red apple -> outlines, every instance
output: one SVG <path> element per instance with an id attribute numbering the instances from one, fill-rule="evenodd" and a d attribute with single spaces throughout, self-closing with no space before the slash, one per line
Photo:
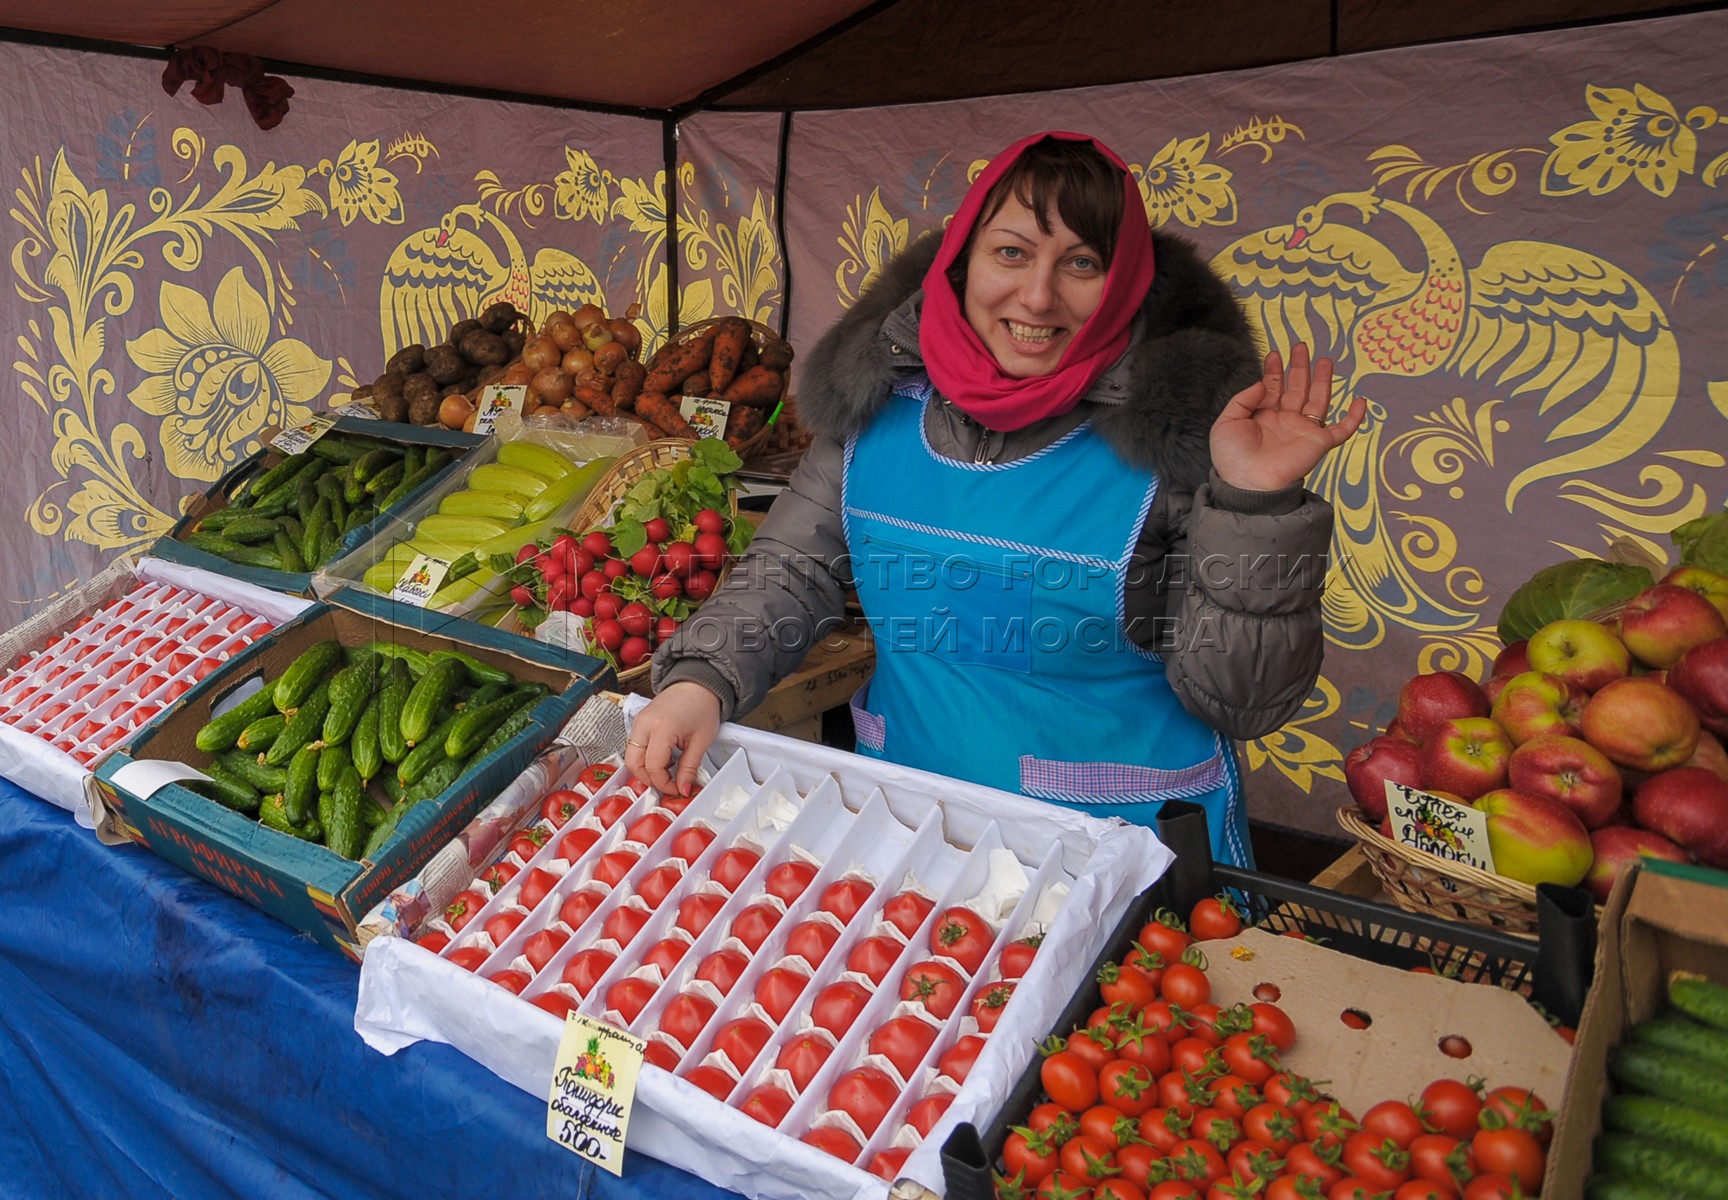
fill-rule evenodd
<path id="1" fill-rule="evenodd" d="M 1614 884 L 1629 865 L 1640 857 L 1649 857 L 1674 862 L 1689 862 L 1689 857 L 1681 847 L 1657 833 L 1628 826 L 1608 826 L 1590 833 L 1594 859 L 1584 883 L 1598 904 L 1605 903 Z"/>
<path id="2" fill-rule="evenodd" d="M 1728 752 L 1714 735 L 1706 731 L 1701 731 L 1697 747 L 1693 755 L 1680 765 L 1704 768 L 1728 782 Z"/>
<path id="3" fill-rule="evenodd" d="M 1562 679 L 1531 670 L 1512 677 L 1503 684 L 1493 704 L 1491 715 L 1516 747 L 1541 735 L 1575 736 L 1579 729 L 1578 720 L 1587 696 Z"/>
<path id="4" fill-rule="evenodd" d="M 1387 724 L 1384 730 L 1385 735 L 1415 745 L 1421 745 L 1420 740 L 1411 735 L 1395 718 Z"/>
<path id="5" fill-rule="evenodd" d="M 1673 584 L 1656 584 L 1640 592 L 1625 603 L 1618 620 L 1618 632 L 1621 640 L 1638 660 L 1656 668 L 1665 669 L 1674 665 L 1687 650 L 1703 643 L 1728 636 L 1728 624 L 1708 599 L 1689 588 Z"/>
<path id="6" fill-rule="evenodd" d="M 1499 652 L 1493 661 L 1491 669 L 1491 677 L 1512 676 L 1531 670 L 1527 653 L 1528 640 L 1520 640 L 1508 645 Z"/>
<path id="7" fill-rule="evenodd" d="M 1724 620 L 1728 623 L 1728 576 L 1701 566 L 1693 565 L 1683 565 L 1673 569 L 1658 582 L 1662 584 L 1684 587 L 1697 593 L 1712 603 Z"/>
<path id="8" fill-rule="evenodd" d="M 1487 717 L 1490 706 L 1479 685 L 1467 676 L 1454 670 L 1421 674 L 1408 680 L 1400 691 L 1397 721 L 1405 734 L 1424 743 L 1446 722 L 1454 719 Z"/>
<path id="9" fill-rule="evenodd" d="M 1584 619 L 1562 619 L 1544 625 L 1529 637 L 1526 652 L 1531 669 L 1559 677 L 1588 692 L 1593 692 L 1606 684 L 1627 674 L 1631 664 L 1631 654 L 1613 631 L 1596 622 Z"/>
<path id="10" fill-rule="evenodd" d="M 1660 772 L 1643 783 L 1633 797 L 1633 815 L 1638 824 L 1670 839 L 1707 866 L 1728 868 L 1728 783 L 1704 768 L 1682 766 Z"/>
<path id="11" fill-rule="evenodd" d="M 1371 821 L 1378 821 L 1385 817 L 1387 810 L 1386 781 L 1420 789 L 1422 780 L 1419 748 L 1410 742 L 1386 735 L 1379 735 L 1353 749 L 1344 760 L 1344 772 L 1350 795 Z"/>
<path id="12" fill-rule="evenodd" d="M 1425 790 L 1440 790 L 1455 793 L 1469 802 L 1493 789 L 1505 787 L 1512 746 L 1498 725 L 1488 717 L 1467 717 L 1444 722 L 1421 748 L 1421 762 Z"/>
<path id="13" fill-rule="evenodd" d="M 1490 704 L 1491 712 L 1493 704 L 1498 700 L 1506 685 L 1515 676 L 1505 675 L 1492 676 L 1481 684 L 1482 689 Z"/>
<path id="14" fill-rule="evenodd" d="M 1572 887 L 1584 878 L 1593 860 L 1589 835 L 1581 821 L 1569 808 L 1555 801 L 1508 788 L 1496 788 L 1477 798 L 1473 806 L 1487 814 L 1488 839 L 1497 874 L 1532 885 L 1548 882 Z"/>
<path id="15" fill-rule="evenodd" d="M 1721 638 L 1690 648 L 1666 673 L 1665 682 L 1692 705 L 1698 714 L 1702 726 L 1719 737 L 1728 737 L 1728 638 Z"/>
<path id="16" fill-rule="evenodd" d="M 1695 752 L 1700 728 L 1697 712 L 1677 691 L 1662 683 L 1644 677 L 1629 677 L 1610 682 L 1590 697 L 1580 721 L 1583 737 L 1618 765 L 1642 771 L 1657 771 L 1682 763 Z"/>
<path id="17" fill-rule="evenodd" d="M 1621 807 L 1624 785 L 1619 770 L 1601 751 L 1574 736 L 1544 735 L 1527 741 L 1515 748 L 1508 765 L 1508 783 L 1515 790 L 1560 802 L 1575 813 L 1589 830 L 1606 825 Z"/>

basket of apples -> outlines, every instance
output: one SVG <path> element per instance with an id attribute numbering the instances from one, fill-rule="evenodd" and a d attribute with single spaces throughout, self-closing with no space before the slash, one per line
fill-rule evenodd
<path id="1" fill-rule="evenodd" d="M 522 545 L 508 568 L 513 608 L 500 626 L 605 658 L 618 672 L 620 686 L 628 689 L 646 681 L 654 648 L 674 635 L 688 616 L 720 586 L 736 556 L 746 548 L 755 528 L 739 518 L 733 474 L 742 462 L 722 440 L 666 440 L 648 443 L 624 455 L 596 485 L 566 531 Z"/>
<path id="2" fill-rule="evenodd" d="M 1402 685 L 1396 719 L 1345 758 L 1345 777 L 1355 803 L 1338 810 L 1339 824 L 1356 839 L 1392 901 L 1406 909 L 1534 934 L 1536 884 L 1584 886 L 1600 904 L 1626 866 L 1642 855 L 1728 870 L 1728 581 L 1728 574 L 1683 559 L 1657 582 L 1643 567 L 1594 572 L 1588 561 L 1547 569 L 1532 580 L 1539 597 L 1559 579 L 1572 615 L 1554 615 L 1513 598 L 1499 621 L 1504 646 L 1484 682 L 1455 671 L 1423 672 Z M 1433 855 L 1400 840 L 1388 814 L 1388 781 L 1483 811 L 1495 873 Z"/>

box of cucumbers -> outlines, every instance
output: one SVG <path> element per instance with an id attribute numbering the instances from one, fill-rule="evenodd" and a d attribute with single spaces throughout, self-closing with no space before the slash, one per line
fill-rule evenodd
<path id="1" fill-rule="evenodd" d="M 603 663 L 484 630 L 476 641 L 458 641 L 439 615 L 346 591 L 336 603 L 319 603 L 227 663 L 142 730 L 128 751 L 111 756 L 97 776 L 109 827 L 353 958 L 360 957 L 353 928 L 375 902 L 410 876 L 538 753 L 609 672 Z"/>
<path id="2" fill-rule="evenodd" d="M 234 577 L 278 591 L 311 596 L 313 573 L 371 536 L 389 514 L 407 510 L 488 438 L 459 432 L 341 416 L 302 452 L 285 454 L 269 445 L 277 430 L 264 431 L 265 448 L 237 466 L 204 495 L 194 500 L 181 520 L 150 550 L 154 556 Z"/>

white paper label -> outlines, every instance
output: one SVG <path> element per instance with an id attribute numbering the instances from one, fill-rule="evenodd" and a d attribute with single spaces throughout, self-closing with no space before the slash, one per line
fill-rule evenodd
<path id="1" fill-rule="evenodd" d="M 337 417 L 331 414 L 320 414 L 301 425 L 282 430 L 269 444 L 285 457 L 303 453 L 318 440 L 336 423 Z"/>
<path id="2" fill-rule="evenodd" d="M 548 1098 L 547 1135 L 557 1143 L 615 1175 L 621 1176 L 628 1125 L 646 1043 L 625 1031 L 573 1011 L 568 1014 L 555 1064 L 551 1093 Z"/>
<path id="3" fill-rule="evenodd" d="M 1487 814 L 1470 806 L 1459 804 L 1388 780 L 1385 785 L 1393 840 L 1442 858 L 1463 863 L 1495 874 L 1487 830 Z"/>
<path id="4" fill-rule="evenodd" d="M 127 764 L 116 770 L 110 778 L 112 785 L 133 795 L 147 798 L 168 784 L 188 780 L 209 780 L 209 776 L 186 764 L 171 760 L 141 759 Z"/>
<path id="5" fill-rule="evenodd" d="M 526 403 L 527 385 L 491 385 L 483 389 L 478 407 L 474 430 L 476 434 L 485 435 L 494 432 L 501 415 L 509 412 L 520 418 Z"/>
<path id="6" fill-rule="evenodd" d="M 375 409 L 362 402 L 351 402 L 332 409 L 332 414 L 338 416 L 351 416 L 369 420 L 378 420 L 382 418 Z"/>
<path id="7" fill-rule="evenodd" d="M 729 402 L 714 398 L 682 396 L 680 406 L 681 413 L 702 438 L 723 438 L 731 406 Z"/>
<path id="8" fill-rule="evenodd" d="M 422 608 L 438 590 L 451 565 L 449 561 L 423 554 L 417 554 L 407 567 L 389 595 L 392 600 Z"/>

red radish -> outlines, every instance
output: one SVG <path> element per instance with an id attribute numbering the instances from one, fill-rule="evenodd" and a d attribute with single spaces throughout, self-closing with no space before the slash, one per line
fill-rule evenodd
<path id="1" fill-rule="evenodd" d="M 659 564 L 660 558 L 660 552 L 656 544 L 650 543 L 632 555 L 629 561 L 632 570 L 639 576 L 646 578 L 652 576 Z"/>
<path id="2" fill-rule="evenodd" d="M 588 534 L 582 539 L 581 547 L 599 559 L 609 556 L 614 551 L 610 537 L 602 532 L 596 531 Z"/>
<path id="3" fill-rule="evenodd" d="M 653 581 L 651 587 L 651 593 L 657 599 L 661 600 L 674 599 L 683 594 L 683 587 L 678 577 L 670 573 L 656 577 Z"/>
<path id="4" fill-rule="evenodd" d="M 550 579 L 547 594 L 547 605 L 551 611 L 567 611 L 575 588 L 570 576 L 560 575 Z"/>
<path id="5" fill-rule="evenodd" d="M 632 636 L 646 636 L 650 631 L 655 616 L 647 605 L 637 601 L 623 605 L 617 616 L 626 633 Z"/>
<path id="6" fill-rule="evenodd" d="M 585 618 L 596 616 L 595 599 L 591 599 L 585 596 L 574 597 L 570 602 L 568 611 L 577 616 Z"/>
<path id="7" fill-rule="evenodd" d="M 593 626 L 594 640 L 607 651 L 620 651 L 626 637 L 625 629 L 618 620 L 597 620 Z"/>
<path id="8" fill-rule="evenodd" d="M 629 574 L 631 569 L 629 564 L 621 559 L 608 559 L 601 568 L 604 575 L 608 580 L 613 580 Z"/>
<path id="9" fill-rule="evenodd" d="M 623 643 L 618 652 L 620 661 L 626 669 L 640 665 L 650 657 L 653 649 L 645 637 L 629 637 Z"/>
<path id="10" fill-rule="evenodd" d="M 511 598 L 514 605 L 520 608 L 527 608 L 534 607 L 535 603 L 534 593 L 526 585 L 518 584 L 511 589 Z"/>
<path id="11" fill-rule="evenodd" d="M 654 628 L 654 639 L 656 643 L 663 642 L 675 636 L 680 626 L 679 620 L 669 616 L 656 617 Z"/>
<path id="12" fill-rule="evenodd" d="M 671 536 L 671 530 L 669 524 L 664 518 L 657 517 L 651 519 L 644 523 L 645 530 L 649 541 L 653 543 L 663 543 Z"/>
<path id="13" fill-rule="evenodd" d="M 598 561 L 596 557 L 586 549 L 578 548 L 574 553 L 572 561 L 572 573 L 580 576 L 595 568 Z"/>
<path id="14" fill-rule="evenodd" d="M 609 578 L 600 571 L 596 570 L 583 575 L 580 580 L 580 590 L 582 595 L 592 600 L 609 587 Z"/>
<path id="15" fill-rule="evenodd" d="M 626 606 L 622 598 L 611 591 L 602 593 L 594 598 L 594 616 L 601 619 L 620 619 L 620 611 Z"/>
<path id="16" fill-rule="evenodd" d="M 712 595 L 718 584 L 718 575 L 713 571 L 704 568 L 695 571 L 685 583 L 685 593 L 691 598 L 698 601 L 706 600 Z"/>
<path id="17" fill-rule="evenodd" d="M 695 566 L 696 550 L 691 543 L 683 541 L 674 541 L 666 545 L 662 552 L 666 569 L 669 573 L 682 577 L 689 575 Z"/>
<path id="18" fill-rule="evenodd" d="M 694 523 L 698 530 L 703 533 L 723 534 L 725 527 L 725 519 L 721 513 L 711 508 L 704 508 L 695 514 Z"/>

